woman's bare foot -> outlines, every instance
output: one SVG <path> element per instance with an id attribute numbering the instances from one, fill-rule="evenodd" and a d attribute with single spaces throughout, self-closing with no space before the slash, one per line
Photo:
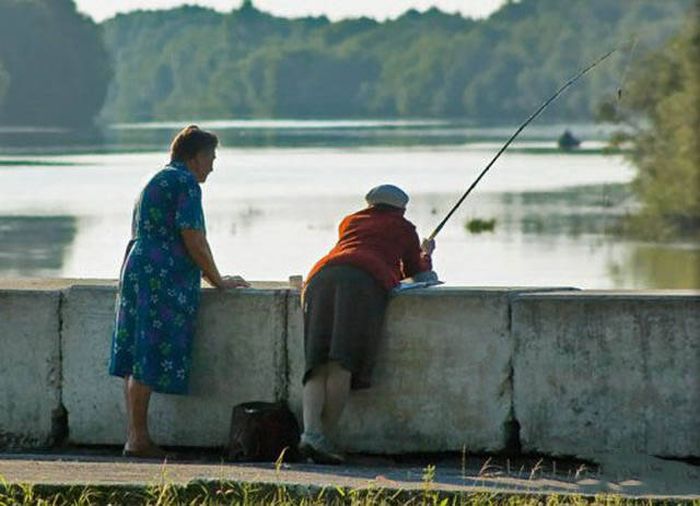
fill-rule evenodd
<path id="1" fill-rule="evenodd" d="M 143 444 L 131 444 L 127 442 L 124 447 L 122 452 L 123 456 L 128 457 L 150 459 L 157 459 L 161 460 L 166 458 L 168 456 L 166 452 L 152 442 L 150 442 Z"/>

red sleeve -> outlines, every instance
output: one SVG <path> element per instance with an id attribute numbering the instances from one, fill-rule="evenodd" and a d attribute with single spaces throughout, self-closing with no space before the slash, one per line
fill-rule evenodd
<path id="1" fill-rule="evenodd" d="M 409 231 L 407 230 L 405 242 L 406 241 L 405 252 L 402 258 L 403 278 L 410 277 L 420 272 L 428 271 L 432 270 L 432 265 L 431 258 L 421 250 L 419 238 L 412 224 Z"/>

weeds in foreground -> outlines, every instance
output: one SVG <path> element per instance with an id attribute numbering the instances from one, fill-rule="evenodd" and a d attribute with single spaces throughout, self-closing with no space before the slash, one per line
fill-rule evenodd
<path id="1" fill-rule="evenodd" d="M 21 505 L 54 506 L 83 506 L 103 504 L 141 504 L 150 506 L 199 505 L 206 506 L 225 505 L 248 506 L 266 505 L 275 506 L 389 506 L 398 505 L 421 506 L 570 506 L 616 506 L 689 503 L 643 499 L 633 499 L 610 495 L 590 497 L 572 495 L 516 494 L 505 494 L 492 492 L 450 493 L 436 489 L 433 482 L 435 467 L 429 466 L 424 472 L 422 488 L 415 490 L 388 490 L 371 487 L 354 489 L 309 487 L 294 485 L 237 483 L 233 482 L 194 482 L 184 485 L 168 483 L 145 487 L 101 486 L 81 487 L 13 485 L 0 482 L 0 506 Z M 700 506 L 700 499 L 688 504 Z"/>
<path id="2" fill-rule="evenodd" d="M 221 505 L 250 506 L 264 505 L 277 506 L 483 506 L 639 506 L 688 504 L 692 506 L 700 506 L 700 499 L 689 501 L 656 498 L 652 499 L 640 499 L 604 494 L 593 496 L 549 494 L 527 490 L 519 492 L 477 491 L 448 491 L 435 485 L 437 474 L 435 465 L 428 465 L 423 470 L 420 488 L 395 490 L 377 487 L 373 481 L 367 487 L 355 488 L 331 487 L 323 488 L 310 485 L 286 484 L 282 473 L 286 449 L 274 463 L 275 483 L 257 483 L 228 481 L 222 478 L 179 484 L 174 482 L 164 463 L 158 483 L 149 486 L 129 485 L 102 485 L 82 486 L 10 484 L 0 476 L 0 506 L 82 506 L 136 504 L 150 506 L 217 506 Z M 500 470 L 489 457 L 478 472 L 479 477 L 488 476 Z M 544 467 L 541 458 L 530 471 L 528 481 L 536 479 Z M 462 477 L 466 478 L 467 452 L 465 447 L 462 452 Z M 586 471 L 586 465 L 581 465 L 576 471 L 576 480 Z M 510 460 L 506 466 L 510 471 Z"/>

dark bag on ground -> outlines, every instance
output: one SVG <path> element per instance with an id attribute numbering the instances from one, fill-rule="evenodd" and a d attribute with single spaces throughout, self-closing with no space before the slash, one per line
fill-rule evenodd
<path id="1" fill-rule="evenodd" d="M 229 443 L 227 458 L 232 461 L 258 461 L 275 462 L 286 448 L 283 461 L 295 461 L 299 458 L 297 447 L 300 436 L 300 429 L 295 417 L 284 403 L 250 402 L 234 406 L 232 414 Z"/>

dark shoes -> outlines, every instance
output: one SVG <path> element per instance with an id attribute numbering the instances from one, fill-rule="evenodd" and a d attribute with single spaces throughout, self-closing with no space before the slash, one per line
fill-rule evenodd
<path id="1" fill-rule="evenodd" d="M 299 450 L 302 456 L 307 459 L 311 459 L 314 463 L 321 464 L 327 464 L 336 465 L 344 463 L 345 459 L 341 452 L 337 450 L 331 442 L 327 440 L 323 434 L 311 432 L 304 432 L 301 437 L 299 445 Z"/>

